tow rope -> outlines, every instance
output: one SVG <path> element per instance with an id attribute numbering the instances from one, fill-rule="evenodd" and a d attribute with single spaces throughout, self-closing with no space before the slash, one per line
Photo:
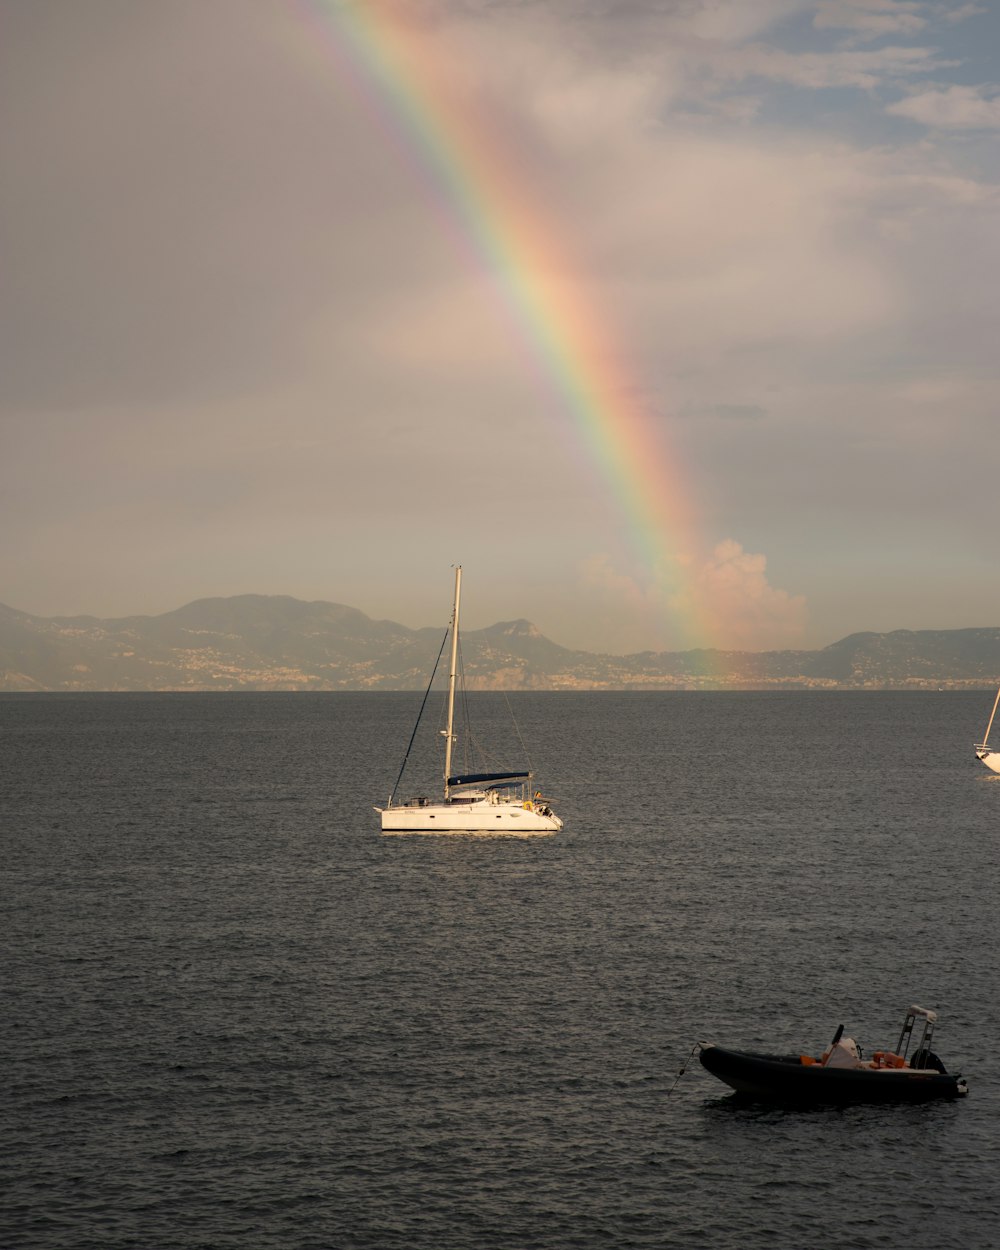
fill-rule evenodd
<path id="1" fill-rule="evenodd" d="M 684 1062 L 678 1071 L 672 1085 L 668 1091 L 666 1097 L 669 1098 L 673 1092 L 680 1079 L 685 1073 L 688 1065 L 695 1054 L 701 1047 L 704 1043 L 699 1041 L 694 1044 Z"/>

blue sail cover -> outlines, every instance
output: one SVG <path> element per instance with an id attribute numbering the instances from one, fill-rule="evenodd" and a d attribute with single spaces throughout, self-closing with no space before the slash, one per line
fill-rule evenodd
<path id="1" fill-rule="evenodd" d="M 447 778 L 447 786 L 453 786 L 493 783 L 516 782 L 529 779 L 533 775 L 529 772 L 506 772 L 502 773 L 489 773 L 471 774 Z"/>

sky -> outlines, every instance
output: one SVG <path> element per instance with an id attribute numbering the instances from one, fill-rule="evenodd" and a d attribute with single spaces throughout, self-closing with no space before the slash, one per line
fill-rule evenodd
<path id="1" fill-rule="evenodd" d="M 161 614 L 200 597 L 255 593 L 339 602 L 412 627 L 447 624 L 454 563 L 463 564 L 463 624 L 472 629 L 523 617 L 562 645 L 622 654 L 646 649 L 823 647 L 854 631 L 997 626 L 1000 165 L 1000 4 L 989 0 L 399 0 L 0 0 L 0 603 L 37 615 Z"/>

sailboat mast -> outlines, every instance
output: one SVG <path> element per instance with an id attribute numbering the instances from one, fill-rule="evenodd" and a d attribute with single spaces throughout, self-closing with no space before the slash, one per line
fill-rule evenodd
<path id="1" fill-rule="evenodd" d="M 449 795 L 449 787 L 448 783 L 451 772 L 452 751 L 454 739 L 454 708 L 457 673 L 461 579 L 461 565 L 457 565 L 456 570 L 452 630 L 452 641 L 449 686 L 444 778 L 444 795 L 446 800 Z"/>
<path id="2" fill-rule="evenodd" d="M 983 745 L 986 746 L 988 742 L 989 736 L 998 705 L 1000 705 L 1000 688 L 998 688 L 998 692 L 983 740 Z"/>

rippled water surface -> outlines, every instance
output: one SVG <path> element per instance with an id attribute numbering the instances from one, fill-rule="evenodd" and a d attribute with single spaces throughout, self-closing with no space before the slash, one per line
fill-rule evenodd
<path id="1" fill-rule="evenodd" d="M 1000 783 L 971 754 L 989 711 L 989 694 L 553 694 L 510 697 L 564 831 L 552 838 L 381 837 L 373 809 L 392 785 L 420 695 L 0 695 L 0 816 L 3 852 L 5 1120 L 0 1247 L 316 1250 L 625 1250 L 630 1247 L 904 1247 L 972 1250 L 1000 1245 L 1000 1027 L 996 962 Z M 970 1081 L 968 1100 L 922 1107 L 790 1111 L 737 1104 L 695 1061 L 674 1081 L 697 1040 L 817 1052 L 841 1023 L 869 1049 L 892 1046 L 909 1002 L 939 1009 L 935 1050 Z M 472 704 L 489 721 L 497 704 L 484 694 Z"/>

